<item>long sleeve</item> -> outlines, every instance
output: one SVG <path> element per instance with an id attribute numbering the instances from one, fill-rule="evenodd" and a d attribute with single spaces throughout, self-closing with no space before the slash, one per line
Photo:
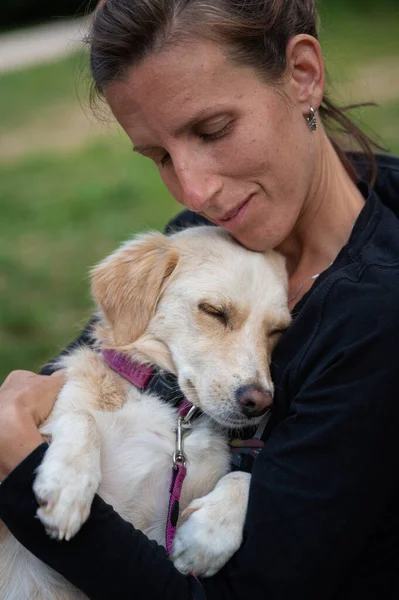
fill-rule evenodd
<path id="1" fill-rule="evenodd" d="M 90 517 L 77 536 L 68 542 L 58 542 L 48 537 L 41 523 L 35 516 L 38 506 L 32 490 L 34 473 L 44 456 L 48 444 L 42 444 L 15 469 L 0 486 L 0 516 L 15 537 L 34 554 L 47 564 L 63 575 L 93 600 L 128 599 L 176 599 L 199 600 L 203 597 L 201 587 L 194 578 L 181 575 L 174 567 L 163 548 L 152 542 L 141 532 L 125 521 L 108 505 L 96 496 L 93 503 Z"/>

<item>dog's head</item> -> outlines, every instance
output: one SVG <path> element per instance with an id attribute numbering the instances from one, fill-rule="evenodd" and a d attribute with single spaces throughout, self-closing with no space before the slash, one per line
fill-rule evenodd
<path id="1" fill-rule="evenodd" d="M 212 227 L 196 227 L 177 233 L 169 237 L 156 233 L 142 235 L 127 243 L 92 270 L 92 292 L 100 311 L 103 344 L 129 354 L 133 359 L 154 364 L 177 375 L 180 387 L 187 399 L 225 427 L 242 427 L 257 423 L 272 402 L 273 390 L 269 367 L 271 352 L 283 330 L 287 328 L 291 319 L 287 304 L 287 280 L 283 258 L 272 251 L 264 254 L 251 252 L 241 246 L 225 231 Z"/>

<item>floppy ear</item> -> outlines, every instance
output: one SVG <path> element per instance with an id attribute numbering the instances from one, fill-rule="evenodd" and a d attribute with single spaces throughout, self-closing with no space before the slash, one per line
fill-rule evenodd
<path id="1" fill-rule="evenodd" d="M 127 242 L 103 261 L 93 268 L 91 272 L 93 297 L 112 328 L 116 345 L 121 346 L 131 343 L 142 335 L 155 312 L 158 301 L 168 279 L 176 266 L 180 254 L 169 238 L 159 233 L 155 232 L 138 236 L 133 241 Z"/>

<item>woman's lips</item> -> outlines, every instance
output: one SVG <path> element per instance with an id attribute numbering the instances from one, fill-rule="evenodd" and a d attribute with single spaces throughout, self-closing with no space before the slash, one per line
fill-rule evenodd
<path id="1" fill-rule="evenodd" d="M 222 227 L 226 229 L 233 227 L 241 222 L 245 213 L 249 203 L 252 197 L 252 194 L 245 202 L 238 206 L 235 210 L 228 214 L 227 218 L 220 218 L 218 224 Z"/>

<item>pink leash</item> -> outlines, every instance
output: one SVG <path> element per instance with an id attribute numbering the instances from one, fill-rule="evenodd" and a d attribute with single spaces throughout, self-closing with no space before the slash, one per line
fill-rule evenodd
<path id="1" fill-rule="evenodd" d="M 176 431 L 176 449 L 173 455 L 173 464 L 169 489 L 170 494 L 165 536 L 167 554 L 170 555 L 174 538 L 176 533 L 176 527 L 179 514 L 179 509 L 183 483 L 187 473 L 186 465 L 186 460 L 183 449 L 183 439 L 185 431 L 190 428 L 190 420 L 196 409 L 188 400 L 184 398 L 179 407 L 179 413 Z M 133 361 L 127 357 L 113 350 L 102 350 L 102 357 L 113 370 L 132 383 L 141 390 L 145 390 L 152 378 L 155 372 L 152 368 L 146 365 Z"/>

